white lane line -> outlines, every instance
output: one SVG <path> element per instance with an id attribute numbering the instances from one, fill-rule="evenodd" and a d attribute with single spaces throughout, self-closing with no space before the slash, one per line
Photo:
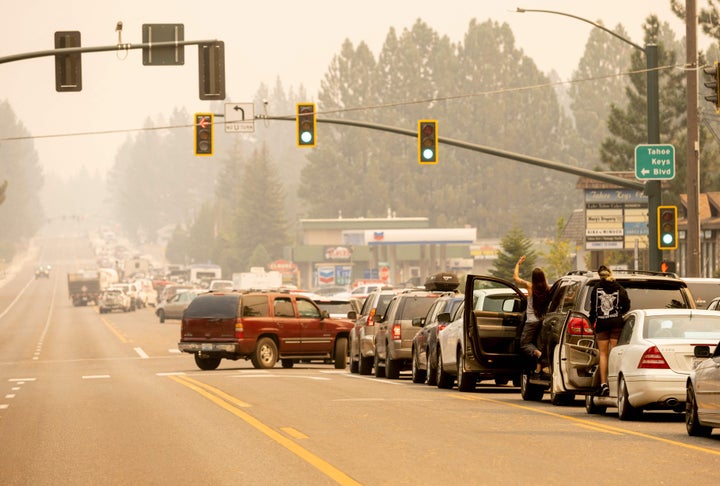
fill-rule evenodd
<path id="1" fill-rule="evenodd" d="M 6 409 L 10 406 L 7 404 L 0 404 L 0 409 Z"/>
<path id="2" fill-rule="evenodd" d="M 168 349 L 169 354 L 170 353 L 174 353 L 179 354 L 181 353 L 179 349 L 175 348 L 171 348 L 173 349 Z"/>
<path id="3" fill-rule="evenodd" d="M 105 379 L 110 378 L 110 375 L 84 375 L 83 374 L 82 379 Z"/>
<path id="4" fill-rule="evenodd" d="M 13 394 L 6 394 L 5 397 L 7 399 L 11 399 L 15 397 L 17 395 Z"/>
<path id="5" fill-rule="evenodd" d="M 147 359 L 150 357 L 139 347 L 135 347 L 134 349 L 137 354 L 143 359 Z"/>
<path id="6" fill-rule="evenodd" d="M 24 384 L 24 382 L 31 381 L 29 382 L 36 381 L 36 378 L 12 378 L 8 380 L 11 382 L 16 382 L 19 384 Z"/>
<path id="7" fill-rule="evenodd" d="M 156 376 L 182 376 L 186 374 L 185 372 L 165 372 L 161 373 L 156 373 Z"/>

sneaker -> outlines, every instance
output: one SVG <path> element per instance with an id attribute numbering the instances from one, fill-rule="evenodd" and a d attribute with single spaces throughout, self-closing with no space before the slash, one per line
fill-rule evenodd
<path id="1" fill-rule="evenodd" d="M 603 383 L 600 388 L 599 396 L 609 396 L 609 388 L 607 384 L 605 383 Z"/>

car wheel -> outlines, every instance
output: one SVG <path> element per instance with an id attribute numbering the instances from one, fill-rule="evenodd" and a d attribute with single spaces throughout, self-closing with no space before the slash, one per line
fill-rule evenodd
<path id="1" fill-rule="evenodd" d="M 467 392 L 474 391 L 477 381 L 477 375 L 472 372 L 465 371 L 465 361 L 464 354 L 458 351 L 457 364 L 458 362 L 457 386 L 459 391 L 463 392 Z"/>
<path id="2" fill-rule="evenodd" d="M 525 370 L 520 377 L 520 387 L 521 397 L 526 401 L 541 401 L 544 395 L 544 387 L 540 385 L 531 384 L 529 381 L 529 375 Z"/>
<path id="3" fill-rule="evenodd" d="M 596 405 L 593 399 L 593 395 L 585 395 L 585 408 L 587 414 L 596 414 L 603 415 L 606 411 L 607 407 L 602 405 Z"/>
<path id="4" fill-rule="evenodd" d="M 201 356 L 197 353 L 194 354 L 196 365 L 202 370 L 215 370 L 219 365 L 221 361 L 221 357 L 211 356 Z"/>
<path id="5" fill-rule="evenodd" d="M 385 366 L 380 366 L 379 359 L 377 355 L 377 353 L 374 357 L 374 365 L 375 377 L 380 378 L 386 377 L 385 376 Z"/>
<path id="6" fill-rule="evenodd" d="M 437 374 L 437 387 L 443 389 L 449 389 L 453 387 L 454 381 L 454 377 L 446 372 L 445 372 L 443 368 L 442 355 L 440 354 L 438 359 Z"/>
<path id="7" fill-rule="evenodd" d="M 361 355 L 359 359 L 358 371 L 360 375 L 369 375 L 372 373 L 373 365 L 373 357 L 365 357 Z"/>
<path id="8" fill-rule="evenodd" d="M 164 323 L 165 321 L 165 313 L 163 309 L 159 309 L 158 312 L 159 321 L 160 323 Z"/>
<path id="9" fill-rule="evenodd" d="M 507 385 L 509 382 L 510 381 L 508 377 L 495 377 L 494 382 L 495 380 L 495 384 L 500 386 Z"/>
<path id="10" fill-rule="evenodd" d="M 348 347 L 347 337 L 338 337 L 335 342 L 334 357 L 334 369 L 345 369 L 347 363 Z"/>
<path id="11" fill-rule="evenodd" d="M 282 368 L 288 369 L 293 367 L 294 363 L 295 362 L 291 359 L 281 359 L 281 362 Z"/>
<path id="12" fill-rule="evenodd" d="M 637 419 L 642 414 L 642 410 L 631 405 L 629 401 L 627 386 L 623 376 L 621 378 L 618 387 L 618 396 L 617 400 L 618 416 L 619 419 L 624 421 Z"/>
<path id="13" fill-rule="evenodd" d="M 413 348 L 412 355 L 412 383 L 421 383 L 425 382 L 426 378 L 426 370 L 419 369 L 418 357 L 415 348 Z"/>
<path id="14" fill-rule="evenodd" d="M 437 386 L 437 374 L 438 366 L 437 362 L 431 355 L 429 349 L 426 355 L 426 384 L 430 386 Z M 437 353 L 434 355 L 437 356 Z"/>
<path id="15" fill-rule="evenodd" d="M 701 425 L 698 418 L 698 411 L 695 393 L 692 384 L 688 384 L 687 387 L 686 410 L 685 419 L 686 427 L 688 435 L 700 437 L 709 437 L 712 432 L 712 427 Z"/>
<path id="16" fill-rule="evenodd" d="M 277 361 L 278 357 L 278 351 L 276 343 L 271 338 L 265 337 L 258 340 L 255 350 L 251 359 L 253 366 L 258 369 L 268 369 L 273 368 Z"/>
<path id="17" fill-rule="evenodd" d="M 354 359 L 351 356 L 350 361 L 350 372 L 353 373 L 358 373 L 359 371 L 359 361 Z"/>
<path id="18" fill-rule="evenodd" d="M 386 365 L 385 374 L 388 379 L 398 379 L 400 372 L 400 362 L 397 360 L 390 359 L 389 356 L 386 360 Z"/>

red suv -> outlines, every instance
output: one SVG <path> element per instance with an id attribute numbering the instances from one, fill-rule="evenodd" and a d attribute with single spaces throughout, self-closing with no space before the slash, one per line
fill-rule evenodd
<path id="1" fill-rule="evenodd" d="M 336 369 L 344 369 L 347 361 L 348 334 L 353 325 L 350 321 L 332 319 L 309 298 L 301 295 L 277 292 L 232 292 L 216 292 L 200 295 L 193 300 L 183 314 L 181 329 L 181 339 L 178 345 L 180 351 L 193 354 L 198 368 L 205 370 L 216 369 L 223 358 L 233 360 L 250 359 L 255 368 L 272 368 L 279 359 L 284 368 L 291 368 L 295 361 L 313 359 L 332 359 Z"/>

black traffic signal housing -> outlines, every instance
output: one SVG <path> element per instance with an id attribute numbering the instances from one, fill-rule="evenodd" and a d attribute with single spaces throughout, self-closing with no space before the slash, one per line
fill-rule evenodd
<path id="1" fill-rule="evenodd" d="M 194 152 L 196 156 L 213 156 L 213 127 L 214 113 L 196 113 L 194 116 Z"/>
<path id="2" fill-rule="evenodd" d="M 72 53 L 70 54 L 55 54 L 55 77 L 56 91 L 63 92 L 82 91 L 82 78 L 81 53 Z M 54 33 L 54 43 L 55 49 L 77 48 L 81 47 L 81 33 L 78 31 L 59 31 Z"/>
<path id="3" fill-rule="evenodd" d="M 704 67 L 703 71 L 706 75 L 710 75 L 709 80 L 704 83 L 704 86 L 711 89 L 711 93 L 704 97 L 705 100 L 711 102 L 715 107 L 716 112 L 720 114 L 720 64 L 716 60 L 713 67 Z"/>
<path id="4" fill-rule="evenodd" d="M 657 221 L 658 235 L 658 248 L 661 250 L 673 250 L 678 248 L 677 206 L 659 206 L 658 209 Z"/>
<path id="5" fill-rule="evenodd" d="M 418 162 L 421 164 L 435 164 L 438 162 L 437 151 L 438 145 L 437 124 L 437 120 L 418 120 Z"/>
<path id="6" fill-rule="evenodd" d="M 297 143 L 298 147 L 315 147 L 316 143 L 316 129 L 317 123 L 315 113 L 315 103 L 297 103 L 296 108 Z"/>
<path id="7" fill-rule="evenodd" d="M 198 45 L 198 49 L 199 59 L 198 63 L 199 81 L 199 98 L 202 100 L 224 100 L 226 96 L 225 81 L 224 48 L 224 41 L 218 41 L 210 43 L 202 43 Z"/>

